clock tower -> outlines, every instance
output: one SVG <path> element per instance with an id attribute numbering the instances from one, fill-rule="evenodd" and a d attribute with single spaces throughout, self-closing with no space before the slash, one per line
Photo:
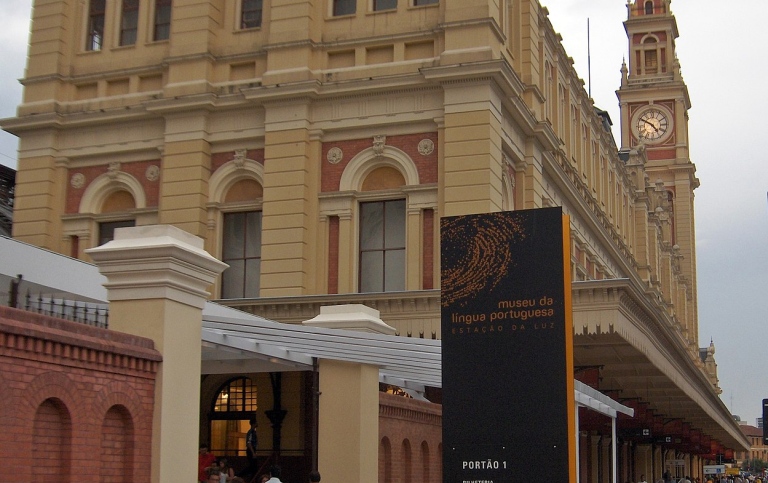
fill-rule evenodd
<path id="1" fill-rule="evenodd" d="M 694 190 L 700 184 L 695 175 L 695 167 L 689 156 L 688 115 L 691 104 L 687 87 L 682 77 L 675 47 L 678 31 L 676 20 L 670 9 L 671 0 L 630 0 L 627 5 L 628 17 L 624 23 L 629 45 L 629 65 L 623 64 L 621 87 L 617 92 L 621 110 L 621 141 L 622 147 L 646 152 L 646 174 L 658 192 L 663 192 L 656 204 L 649 207 L 653 218 L 667 228 L 661 229 L 662 245 L 666 253 L 662 258 L 669 261 L 669 274 L 666 280 L 674 280 L 677 287 L 684 287 L 684 294 L 676 294 L 672 287 L 665 287 L 664 299 L 671 305 L 692 351 L 698 349 L 698 344 L 694 209 Z M 662 278 L 666 268 L 660 267 L 655 277 Z"/>

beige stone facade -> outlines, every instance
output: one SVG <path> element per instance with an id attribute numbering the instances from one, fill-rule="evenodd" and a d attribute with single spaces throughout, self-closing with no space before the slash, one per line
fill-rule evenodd
<path id="1" fill-rule="evenodd" d="M 736 455 L 737 464 L 740 468 L 744 468 L 746 463 L 747 467 L 752 464 L 749 460 L 759 460 L 763 462 L 768 461 L 768 447 L 763 438 L 763 429 L 753 426 L 745 424 L 740 424 L 741 429 L 750 441 L 751 447 L 749 451 L 741 452 Z M 756 468 L 752 472 L 759 473 Z"/>
<path id="2" fill-rule="evenodd" d="M 93 10 L 93 1 L 35 1 L 23 101 L 16 116 L 0 125 L 20 138 L 13 234 L 15 238 L 81 259 L 119 224 L 171 224 L 204 239 L 204 249 L 232 266 L 211 288 L 216 298 L 274 320 L 295 323 L 315 317 L 326 304 L 363 303 L 380 311 L 382 319 L 404 336 L 439 338 L 439 221 L 444 216 L 557 206 L 570 216 L 576 369 L 597 388 L 621 400 L 641 401 L 650 410 L 641 425 L 653 426 L 656 420 L 682 419 L 687 425 L 679 445 L 626 437 L 620 479 L 636 481 L 640 474 L 660 476 L 665 461 L 684 452 L 691 475 L 714 453 L 748 444 L 723 405 L 699 357 L 693 198 L 699 182 L 688 154 L 687 118 L 691 105 L 675 54 L 676 23 L 668 0 L 636 1 L 627 5 L 628 60 L 619 88 L 622 134 L 617 147 L 606 115 L 592 104 L 544 9 L 536 0 L 400 0 L 396 2 L 333 0 L 173 0 L 168 38 L 158 38 L 157 12 L 163 2 L 140 1 L 132 30 L 120 2 L 107 2 L 105 11 Z M 582 430 L 582 481 L 599 481 L 602 448 L 593 439 L 600 427 Z"/>

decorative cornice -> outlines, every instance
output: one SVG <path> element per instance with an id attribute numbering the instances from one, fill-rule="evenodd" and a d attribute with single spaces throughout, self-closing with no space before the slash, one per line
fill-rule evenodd
<path id="1" fill-rule="evenodd" d="M 83 366 L 97 370 L 137 374 L 143 377 L 153 378 L 162 359 L 151 340 L 87 325 L 7 307 L 0 307 L 0 347 L 5 354 L 45 363 Z"/>
<path id="2" fill-rule="evenodd" d="M 401 318 L 406 315 L 411 320 L 418 318 L 439 318 L 440 308 L 440 290 L 425 290 L 407 292 L 362 294 L 358 293 L 261 298 L 248 300 L 223 300 L 219 302 L 225 305 L 264 317 L 282 322 L 299 324 L 318 315 L 322 306 L 346 304 L 362 304 L 380 311 L 382 320 L 387 323 L 393 318 Z"/>
<path id="3" fill-rule="evenodd" d="M 204 251 L 202 239 L 170 225 L 150 225 L 123 229 L 116 234 L 115 239 L 103 245 L 85 250 L 95 262 L 101 274 L 107 277 L 108 297 L 110 301 L 122 300 L 167 299 L 194 307 L 202 308 L 208 295 L 206 289 L 227 266 Z"/>
<path id="4" fill-rule="evenodd" d="M 397 396 L 384 393 L 380 393 L 379 402 L 379 416 L 383 418 L 392 419 L 396 419 L 417 424 L 423 424 L 432 425 L 438 427 L 442 427 L 442 406 L 428 402 L 418 401 L 401 396 Z"/>

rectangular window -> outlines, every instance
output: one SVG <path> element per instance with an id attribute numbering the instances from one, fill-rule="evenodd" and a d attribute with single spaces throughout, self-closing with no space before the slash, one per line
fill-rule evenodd
<path id="1" fill-rule="evenodd" d="M 414 0 L 413 6 L 419 6 L 437 4 L 439 3 L 439 0 Z"/>
<path id="2" fill-rule="evenodd" d="M 224 214 L 224 219 L 222 248 L 222 261 L 229 265 L 222 275 L 222 298 L 254 298 L 259 296 L 260 284 L 261 244 L 262 212 L 257 211 Z"/>
<path id="3" fill-rule="evenodd" d="M 372 202 L 360 203 L 359 291 L 362 293 L 400 291 L 405 290 L 405 199 L 380 202 Z"/>
<path id="4" fill-rule="evenodd" d="M 350 15 L 356 13 L 356 0 L 333 0 L 333 16 Z"/>
<path id="5" fill-rule="evenodd" d="M 657 73 L 658 67 L 657 54 L 656 50 L 646 50 L 645 53 L 645 74 L 653 74 Z"/>
<path id="6" fill-rule="evenodd" d="M 262 18 L 262 7 L 263 3 L 262 0 L 242 0 L 241 13 L 241 29 L 257 28 L 261 26 Z"/>
<path id="7" fill-rule="evenodd" d="M 105 15 L 105 0 L 91 0 L 89 4 L 88 29 L 86 48 L 87 51 L 99 51 L 102 49 L 104 37 Z"/>
<path id="8" fill-rule="evenodd" d="M 153 40 L 157 41 L 169 39 L 170 35 L 171 14 L 172 4 L 172 0 L 156 0 L 155 5 L 155 16 Z"/>
<path id="9" fill-rule="evenodd" d="M 123 0 L 122 5 L 121 25 L 120 36 L 120 46 L 133 45 L 136 43 L 137 35 L 139 0 Z"/>
<path id="10" fill-rule="evenodd" d="M 374 11 L 389 10 L 397 8 L 397 0 L 374 0 Z"/>
<path id="11" fill-rule="evenodd" d="M 135 220 L 123 220 L 121 221 L 107 222 L 99 223 L 99 236 L 98 245 L 100 246 L 114 239 L 114 233 L 117 228 L 130 227 L 135 227 Z"/>

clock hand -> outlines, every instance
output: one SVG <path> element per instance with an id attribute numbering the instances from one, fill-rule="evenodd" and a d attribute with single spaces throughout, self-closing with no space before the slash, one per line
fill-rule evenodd
<path id="1" fill-rule="evenodd" d="M 654 130 L 654 131 L 658 132 L 658 128 L 652 123 L 649 121 L 645 119 L 642 119 L 642 121 L 646 124 L 650 125 Z"/>

